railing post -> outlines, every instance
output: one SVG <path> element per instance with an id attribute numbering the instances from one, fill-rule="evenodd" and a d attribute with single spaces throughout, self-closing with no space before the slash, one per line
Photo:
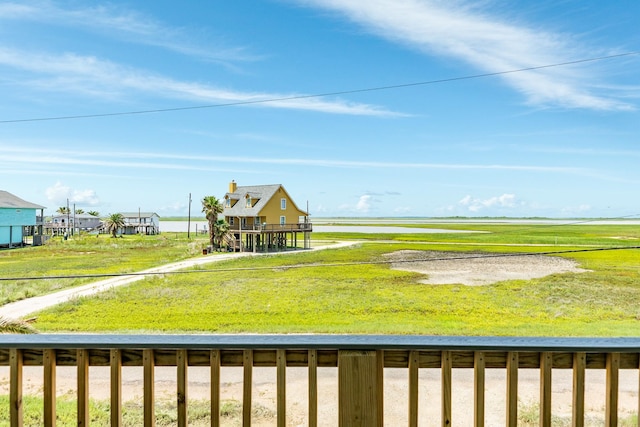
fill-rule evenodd
<path id="1" fill-rule="evenodd" d="M 485 415 L 485 359 L 484 352 L 480 351 L 476 351 L 474 354 L 474 427 L 484 427 Z"/>
<path id="2" fill-rule="evenodd" d="M 442 382 L 441 380 L 442 396 L 442 426 L 447 427 L 451 426 L 452 410 L 452 352 L 447 350 L 448 351 L 442 351 L 441 356 L 441 374 Z"/>
<path id="3" fill-rule="evenodd" d="M 120 349 L 110 349 L 110 356 L 110 418 L 112 427 L 120 427 L 122 423 L 122 357 Z"/>
<path id="4" fill-rule="evenodd" d="M 155 366 L 154 353 L 154 349 L 143 349 L 143 397 L 144 427 L 155 427 L 155 421 L 154 376 L 154 370 Z"/>
<path id="5" fill-rule="evenodd" d="M 338 350 L 339 427 L 376 427 L 382 425 L 382 421 L 379 417 L 379 406 L 383 404 L 379 399 L 378 381 L 379 377 L 378 370 L 377 351 L 343 350 Z"/>
<path id="6" fill-rule="evenodd" d="M 578 352 L 573 354 L 573 394 L 572 427 L 584 427 L 585 397 L 585 379 L 586 357 L 586 352 Z"/>
<path id="7" fill-rule="evenodd" d="M 220 350 L 211 350 L 210 355 L 210 376 L 211 398 L 211 427 L 219 427 L 220 425 L 220 357 L 221 359 Z"/>
<path id="8" fill-rule="evenodd" d="M 507 385 L 506 389 L 507 394 L 506 399 L 506 425 L 509 427 L 516 427 L 518 418 L 518 380 L 519 358 L 519 352 L 507 352 L 506 369 L 506 379 Z"/>
<path id="9" fill-rule="evenodd" d="M 44 378 L 44 400 L 43 404 L 44 408 L 44 414 L 43 419 L 45 427 L 54 427 L 56 424 L 56 349 L 44 349 L 43 352 Z"/>
<path id="10" fill-rule="evenodd" d="M 187 391 L 188 375 L 188 353 L 186 349 L 179 349 L 176 354 L 177 376 L 177 403 L 178 423 L 178 427 L 187 427 L 188 423 Z"/>
<path id="11" fill-rule="evenodd" d="M 552 386 L 553 353 L 549 352 L 542 352 L 540 355 L 540 427 L 551 427 L 551 408 Z"/>
<path id="12" fill-rule="evenodd" d="M 606 396 L 605 419 L 605 425 L 610 426 L 618 426 L 618 398 L 620 357 L 620 353 L 607 353 L 606 360 Z"/>
<path id="13" fill-rule="evenodd" d="M 242 423 L 243 427 L 250 427 L 251 423 L 252 399 L 252 388 L 253 380 L 252 382 L 253 366 L 253 351 L 249 349 L 243 351 L 243 404 Z"/>
<path id="14" fill-rule="evenodd" d="M 89 426 L 90 419 L 89 414 L 89 351 L 86 349 L 78 349 L 76 358 L 77 370 L 77 423 L 78 427 L 85 427 Z"/>
<path id="15" fill-rule="evenodd" d="M 18 349 L 10 349 L 10 423 L 11 427 L 23 427 L 23 399 L 22 395 L 23 381 L 23 357 L 22 350 Z"/>

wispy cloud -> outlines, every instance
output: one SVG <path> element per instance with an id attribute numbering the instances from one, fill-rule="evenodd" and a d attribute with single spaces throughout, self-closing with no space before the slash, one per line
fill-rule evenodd
<path id="1" fill-rule="evenodd" d="M 233 91 L 195 82 L 181 81 L 134 68 L 121 65 L 94 57 L 72 54 L 54 55 L 33 53 L 0 47 L 0 64 L 31 73 L 31 77 L 24 76 L 21 83 L 25 88 L 62 92 L 71 92 L 107 98 L 130 96 L 132 91 L 173 99 L 188 100 L 194 102 L 213 104 L 258 104 L 264 107 L 315 111 L 336 114 L 374 116 L 396 116 L 401 114 L 389 111 L 375 105 L 355 103 L 337 99 L 332 100 L 310 97 L 300 94 L 265 93 Z"/>
<path id="2" fill-rule="evenodd" d="M 186 155 L 175 153 L 84 151 L 80 153 L 72 150 L 27 149 L 18 147 L 0 144 L 0 154 L 5 161 L 38 164 L 49 164 L 157 169 L 212 170 L 211 164 L 254 164 L 300 166 L 353 169 L 367 168 L 380 169 L 430 169 L 453 170 L 501 170 L 546 173 L 559 173 L 583 175 L 593 174 L 592 170 L 572 167 L 536 165 L 465 164 L 357 161 L 326 159 L 284 158 L 233 156 Z M 134 158 L 141 161 L 132 161 Z M 180 161 L 189 161 L 184 163 Z"/>
<path id="3" fill-rule="evenodd" d="M 56 26 L 69 27 L 103 35 L 110 38 L 138 44 L 157 47 L 174 52 L 207 61 L 228 63 L 240 61 L 255 60 L 260 56 L 247 53 L 245 48 L 224 46 L 209 36 L 199 42 L 192 37 L 196 29 L 182 29 L 172 27 L 139 12 L 104 2 L 100 4 L 83 7 L 78 2 L 78 7 L 60 6 L 53 1 L 42 0 L 27 3 L 7 2 L 0 4 L 0 20 L 14 20 L 38 22 Z"/>
<path id="4" fill-rule="evenodd" d="M 427 54 L 454 58 L 488 73 L 516 70 L 566 62 L 609 53 L 604 50 L 581 48 L 576 38 L 570 35 L 541 30 L 532 24 L 511 22 L 490 9 L 492 3 L 482 3 L 489 6 L 482 10 L 468 1 L 400 0 L 297 0 L 301 4 L 314 6 L 338 12 L 377 36 L 412 47 Z M 632 108 L 629 104 L 615 97 L 615 92 L 601 89 L 607 85 L 598 81 L 600 77 L 583 67 L 576 65 L 505 74 L 500 77 L 509 85 L 524 95 L 530 104 L 601 110 L 623 110 Z M 620 88 L 620 93 L 628 92 L 629 88 Z"/>

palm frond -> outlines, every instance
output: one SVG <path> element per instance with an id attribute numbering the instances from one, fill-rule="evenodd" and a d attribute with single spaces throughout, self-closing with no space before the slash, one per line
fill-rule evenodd
<path id="1" fill-rule="evenodd" d="M 22 320 L 17 319 L 13 319 L 7 318 L 0 316 L 0 333 L 7 334 L 28 334 L 39 333 L 36 329 L 28 323 Z"/>

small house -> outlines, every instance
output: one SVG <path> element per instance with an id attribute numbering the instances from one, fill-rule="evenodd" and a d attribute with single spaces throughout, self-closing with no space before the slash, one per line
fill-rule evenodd
<path id="1" fill-rule="evenodd" d="M 124 218 L 124 228 L 122 234 L 128 235 L 139 234 L 154 235 L 160 233 L 160 217 L 156 213 L 150 212 L 122 212 L 121 214 Z"/>
<path id="2" fill-rule="evenodd" d="M 26 201 L 6 191 L 0 190 L 0 246 L 7 246 L 10 248 L 16 246 L 25 246 L 27 237 L 33 237 L 32 242 L 35 246 L 43 243 L 42 234 L 43 214 L 46 207 Z"/>
<path id="3" fill-rule="evenodd" d="M 230 227 L 234 236 L 233 247 L 237 250 L 247 250 L 258 251 L 279 250 L 298 246 L 298 234 L 302 235 L 304 248 L 310 248 L 310 234 L 312 230 L 312 226 L 308 219 L 309 213 L 299 208 L 285 189 L 281 184 L 269 185 L 239 186 L 233 180 L 229 185 L 229 190 L 224 197 L 223 203 L 224 207 L 223 215 Z"/>

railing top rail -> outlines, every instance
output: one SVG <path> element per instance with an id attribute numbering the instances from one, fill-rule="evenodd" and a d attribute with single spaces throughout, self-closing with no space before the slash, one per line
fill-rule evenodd
<path id="1" fill-rule="evenodd" d="M 19 348 L 94 349 L 117 348 L 143 349 L 147 348 L 168 349 L 335 349 L 358 350 L 368 349 L 441 350 L 515 351 L 524 352 L 528 351 L 575 352 L 640 352 L 640 337 L 605 338 L 551 337 L 480 337 L 458 336 L 352 335 L 139 335 L 89 334 L 38 334 L 30 335 L 8 334 L 0 336 L 0 348 Z"/>

